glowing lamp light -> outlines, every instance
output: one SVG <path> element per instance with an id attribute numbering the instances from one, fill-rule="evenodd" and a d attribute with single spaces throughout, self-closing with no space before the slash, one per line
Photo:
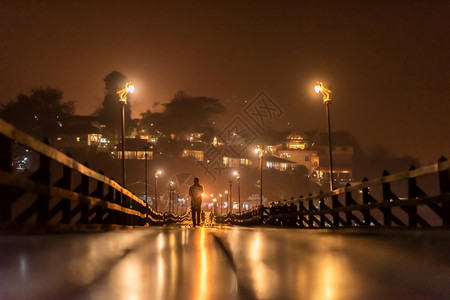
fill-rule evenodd
<path id="1" fill-rule="evenodd" d="M 330 101 L 331 101 L 331 95 L 332 91 L 324 86 L 322 82 L 318 81 L 317 81 L 315 86 L 314 89 L 316 93 L 321 93 L 323 96 L 323 102 L 326 103 Z"/>
<path id="2" fill-rule="evenodd" d="M 323 89 L 320 85 L 316 85 L 314 88 L 315 92 L 317 93 L 321 93 Z"/>
<path id="3" fill-rule="evenodd" d="M 127 92 L 132 94 L 134 92 L 135 88 L 135 87 L 136 86 L 127 84 L 126 91 L 127 89 Z"/>

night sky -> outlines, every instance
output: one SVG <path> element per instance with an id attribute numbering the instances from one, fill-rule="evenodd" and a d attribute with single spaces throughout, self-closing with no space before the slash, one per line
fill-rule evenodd
<path id="1" fill-rule="evenodd" d="M 424 164 L 435 162 L 442 154 L 450 158 L 450 1 L 162 1 L 0 1 L 0 104 L 15 99 L 19 93 L 29 94 L 31 88 L 50 86 L 64 91 L 64 101 L 75 100 L 76 114 L 90 114 L 100 107 L 104 96 L 104 77 L 113 70 L 122 71 L 136 86 L 136 92 L 130 99 L 134 118 L 146 110 L 163 109 L 158 103 L 168 103 L 177 91 L 184 90 L 188 95 L 213 97 L 222 101 L 230 112 L 218 121 L 223 124 L 242 111 L 244 105 L 264 89 L 284 111 L 283 117 L 270 125 L 278 129 L 326 130 L 325 108 L 319 96 L 312 91 L 315 81 L 320 80 L 333 90 L 333 102 L 331 106 L 331 130 L 349 130 L 364 147 L 379 144 L 391 146 L 395 154 L 413 156 Z"/>

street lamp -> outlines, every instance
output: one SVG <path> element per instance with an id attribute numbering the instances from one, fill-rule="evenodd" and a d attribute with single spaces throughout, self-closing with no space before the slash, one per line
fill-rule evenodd
<path id="1" fill-rule="evenodd" d="M 263 204 L 263 191 L 262 193 L 263 187 L 263 171 L 262 173 L 263 167 L 263 159 L 264 151 L 258 144 L 257 146 L 254 150 L 254 152 L 258 154 L 260 162 L 260 204 L 261 208 Z"/>
<path id="2" fill-rule="evenodd" d="M 123 88 L 116 93 L 119 95 L 119 101 L 122 102 L 122 112 L 121 110 L 122 118 L 122 170 L 122 184 L 125 189 L 126 186 L 125 163 L 125 106 L 127 102 L 127 97 L 128 93 L 133 93 L 135 88 L 134 87 L 131 83 L 132 82 L 127 82 Z"/>
<path id="3" fill-rule="evenodd" d="M 147 146 L 145 147 L 144 147 L 145 165 L 145 199 L 147 211 L 147 219 L 148 217 L 148 157 L 147 150 L 150 148 Z"/>
<path id="4" fill-rule="evenodd" d="M 174 191 L 173 187 L 174 185 L 174 181 L 170 181 L 169 186 L 169 214 L 171 211 L 171 206 L 175 214 L 174 203 Z"/>
<path id="5" fill-rule="evenodd" d="M 223 196 L 220 192 L 219 197 L 220 195 L 220 205 L 221 209 L 220 210 L 220 215 L 222 215 L 223 200 Z"/>
<path id="6" fill-rule="evenodd" d="M 239 212 L 241 212 L 241 208 L 240 195 L 240 175 L 239 171 L 235 171 L 234 170 L 233 175 L 236 176 L 238 183 L 238 200 L 239 208 Z"/>
<path id="7" fill-rule="evenodd" d="M 329 104 L 331 101 L 331 95 L 332 91 L 324 86 L 322 82 L 318 81 L 316 84 L 315 88 L 314 88 L 316 93 L 321 93 L 323 97 L 323 102 L 326 106 L 326 111 L 328 130 L 328 135 L 329 157 L 330 179 L 330 191 L 334 190 L 333 189 L 333 173 L 332 152 L 331 133 Z"/>
<path id="8" fill-rule="evenodd" d="M 155 175 L 155 211 L 157 211 L 157 180 L 160 174 L 161 176 L 162 172 L 161 170 L 158 170 L 156 171 L 154 177 Z"/>
<path id="9" fill-rule="evenodd" d="M 211 212 L 215 214 L 217 213 L 216 206 L 217 199 L 216 198 L 212 198 L 213 204 Z"/>
<path id="10" fill-rule="evenodd" d="M 228 199 L 229 195 L 228 196 L 229 192 L 228 190 L 225 190 L 226 197 L 227 197 L 226 201 L 227 205 L 227 214 L 229 211 L 229 204 L 228 206 L 229 202 L 229 197 Z"/>
<path id="11" fill-rule="evenodd" d="M 232 198 L 232 185 L 233 181 L 231 180 L 229 180 L 229 200 L 230 212 L 233 213 L 233 207 L 231 206 Z"/>

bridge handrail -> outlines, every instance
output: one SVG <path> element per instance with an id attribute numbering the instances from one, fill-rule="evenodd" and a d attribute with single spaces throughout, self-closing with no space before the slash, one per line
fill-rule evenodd
<path id="1" fill-rule="evenodd" d="M 117 225 L 121 228 L 131 226 L 141 226 L 162 225 L 170 223 L 177 223 L 185 221 L 186 216 L 171 216 L 167 220 L 165 215 L 154 210 L 145 202 L 113 180 L 91 169 L 70 157 L 20 130 L 0 118 L 0 194 L 4 196 L 0 204 L 0 230 L 14 230 L 24 228 L 29 229 L 45 227 L 51 230 L 65 230 L 69 227 L 73 230 L 82 229 L 94 227 L 107 229 Z M 13 143 L 16 143 L 39 154 L 40 160 L 38 169 L 30 175 L 19 174 L 13 171 Z M 81 176 L 81 182 L 77 187 L 72 187 L 73 175 Z M 62 177 L 57 178 L 53 175 L 54 167 L 62 170 Z M 18 199 L 22 199 L 20 204 L 16 204 Z M 57 181 L 51 184 L 51 178 Z M 90 184 L 91 179 L 96 186 Z M 57 163 L 52 166 L 50 162 Z"/>
<path id="2" fill-rule="evenodd" d="M 144 201 L 140 199 L 132 193 L 113 180 L 85 166 L 72 158 L 35 138 L 16 128 L 11 124 L 0 118 L 0 133 L 13 140 L 15 140 L 21 144 L 34 150 L 48 157 L 57 162 L 93 179 L 100 181 L 110 186 L 124 194 L 140 204 L 145 205 Z"/>
<path id="3" fill-rule="evenodd" d="M 311 200 L 315 200 L 328 197 L 335 195 L 343 194 L 347 192 L 358 191 L 367 188 L 381 185 L 384 183 L 391 183 L 406 179 L 415 178 L 425 175 L 436 173 L 440 171 L 446 170 L 450 169 L 450 160 L 441 160 L 436 163 L 426 166 L 418 168 L 413 170 L 403 171 L 397 173 L 379 177 L 371 180 L 364 181 L 355 185 L 346 186 L 341 188 L 335 189 L 332 191 L 304 197 L 286 201 L 284 202 L 288 204 L 293 203 L 298 203 L 299 201 L 306 202 Z"/>
<path id="4" fill-rule="evenodd" d="M 410 169 L 390 175 L 386 170 L 381 177 L 370 180 L 364 178 L 362 183 L 346 186 L 326 193 L 320 192 L 316 195 L 302 196 L 285 200 L 281 203 L 272 204 L 268 207 L 259 207 L 247 212 L 230 214 L 216 217 L 216 222 L 247 226 L 264 224 L 274 226 L 303 227 L 322 227 L 352 226 L 367 226 L 371 225 L 382 226 L 390 226 L 395 225 L 412 227 L 419 226 L 427 227 L 436 226 L 436 219 L 432 222 L 423 218 L 420 214 L 419 206 L 428 206 L 429 210 L 434 213 L 436 218 L 440 219 L 443 227 L 450 226 L 450 181 L 449 176 L 450 162 L 443 156 L 438 162 L 433 164 L 416 169 L 412 165 Z M 438 174 L 439 184 L 439 195 L 427 195 L 416 183 L 416 178 L 423 175 Z M 403 182 L 407 180 L 408 190 L 408 199 L 401 199 L 391 191 L 391 183 Z M 382 199 L 376 200 L 368 189 L 382 185 Z M 393 208 L 398 208 L 406 213 L 407 218 L 406 222 L 394 214 Z M 352 196 L 352 192 L 362 192 L 362 198 L 359 204 Z M 377 219 L 372 213 L 377 210 L 381 212 L 383 221 Z M 253 215 L 257 210 L 258 218 Z"/>

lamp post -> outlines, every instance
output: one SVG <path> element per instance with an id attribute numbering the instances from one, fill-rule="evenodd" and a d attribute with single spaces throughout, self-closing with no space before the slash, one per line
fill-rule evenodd
<path id="1" fill-rule="evenodd" d="M 239 213 L 241 212 L 241 208 L 240 195 L 240 173 L 239 171 L 235 171 L 234 170 L 233 175 L 237 177 L 236 178 L 238 183 L 238 195 Z"/>
<path id="2" fill-rule="evenodd" d="M 174 189 L 173 191 L 174 182 L 172 181 L 170 181 L 169 188 L 169 214 L 171 211 L 171 206 L 175 214 L 174 203 Z"/>
<path id="3" fill-rule="evenodd" d="M 121 118 L 122 132 L 122 184 L 124 188 L 126 187 L 125 158 L 125 106 L 127 102 L 127 97 L 128 93 L 133 93 L 134 91 L 134 86 L 130 83 L 132 82 L 127 82 L 123 88 L 116 93 L 119 95 L 119 101 L 122 102 Z"/>
<path id="4" fill-rule="evenodd" d="M 213 203 L 212 210 L 211 212 L 215 214 L 217 213 L 216 208 L 216 204 L 217 200 L 216 198 L 212 198 Z"/>
<path id="5" fill-rule="evenodd" d="M 156 207 L 158 206 L 157 199 L 157 180 L 160 174 L 161 176 L 162 172 L 161 170 L 157 170 L 154 175 L 155 177 L 155 210 L 156 212 L 158 208 Z"/>
<path id="6" fill-rule="evenodd" d="M 225 193 L 227 198 L 226 199 L 226 203 L 229 204 L 229 197 L 228 199 L 229 195 L 228 196 L 229 192 L 228 190 L 225 190 Z M 229 205 L 227 205 L 227 214 L 229 211 Z"/>
<path id="7" fill-rule="evenodd" d="M 263 171 L 262 173 L 263 167 L 263 159 L 264 151 L 258 144 L 257 146 L 254 150 L 256 154 L 257 153 L 259 157 L 260 163 L 260 205 L 262 208 L 263 202 L 262 204 L 263 200 Z"/>
<path id="8" fill-rule="evenodd" d="M 231 214 L 233 211 L 233 207 L 231 206 L 232 198 L 232 185 L 233 181 L 231 179 L 229 182 L 229 202 L 230 210 Z"/>
<path id="9" fill-rule="evenodd" d="M 220 215 L 222 215 L 223 200 L 223 196 L 222 193 L 219 194 L 220 198 Z"/>
<path id="10" fill-rule="evenodd" d="M 145 199 L 147 210 L 148 208 L 148 153 L 147 155 L 148 146 L 146 147 L 144 147 L 145 167 Z M 148 214 L 148 211 L 147 212 Z"/>
<path id="11" fill-rule="evenodd" d="M 331 100 L 331 95 L 332 91 L 324 86 L 322 82 L 318 81 L 316 84 L 315 88 L 315 92 L 317 93 L 321 93 L 323 97 L 323 102 L 326 106 L 326 112 L 328 131 L 328 135 L 329 157 L 330 179 L 330 191 L 334 190 L 333 189 L 333 173 L 332 152 L 331 133 L 330 118 L 330 114 L 329 105 L 332 99 Z"/>

